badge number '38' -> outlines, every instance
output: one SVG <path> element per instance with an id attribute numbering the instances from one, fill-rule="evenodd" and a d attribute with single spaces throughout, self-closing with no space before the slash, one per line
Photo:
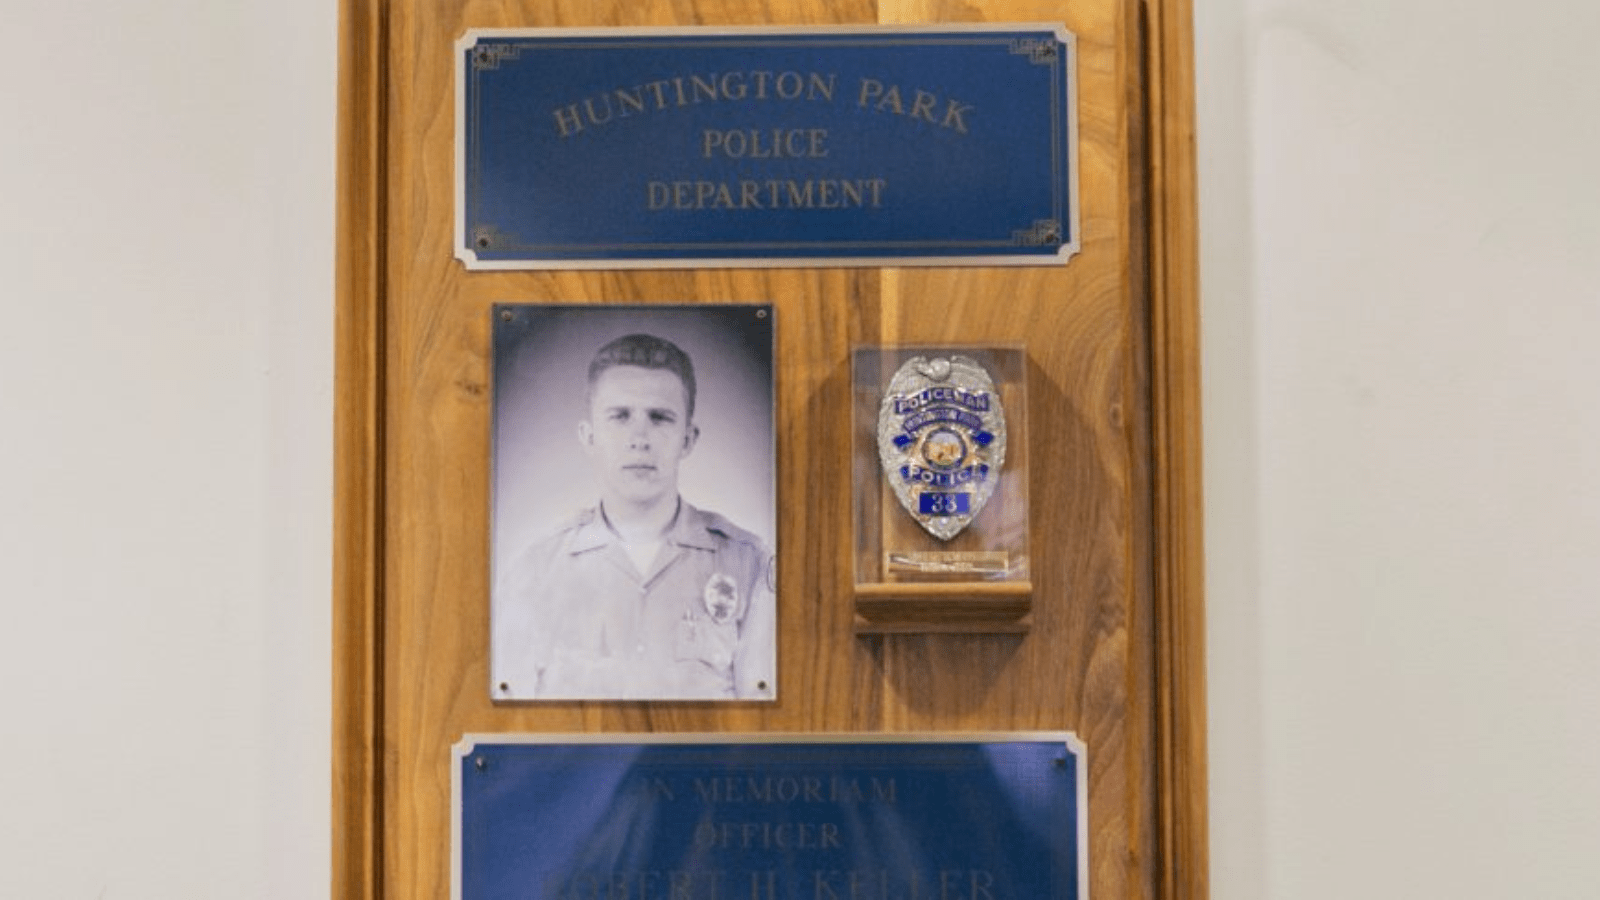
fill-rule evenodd
<path id="1" fill-rule="evenodd" d="M 881 402 L 878 423 L 878 447 L 882 468 L 901 504 L 930 534 L 947 541 L 963 531 L 994 493 L 1005 452 L 1005 424 L 998 393 L 987 372 L 971 358 L 954 354 L 947 358 L 912 357 L 894 374 Z"/>

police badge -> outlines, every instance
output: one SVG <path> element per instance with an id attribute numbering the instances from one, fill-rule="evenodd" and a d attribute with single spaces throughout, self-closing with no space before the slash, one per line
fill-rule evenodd
<path id="1" fill-rule="evenodd" d="M 733 619 L 738 607 L 738 598 L 736 584 L 728 574 L 716 573 L 711 576 L 706 585 L 703 594 L 703 605 L 712 622 L 719 625 L 725 624 Z"/>
<path id="2" fill-rule="evenodd" d="M 946 358 L 913 357 L 900 367 L 884 392 L 878 416 L 878 447 L 881 466 L 902 506 L 931 534 L 942 541 L 955 537 L 977 516 L 995 490 L 1005 454 L 1006 434 L 1004 415 L 993 380 L 974 359 L 953 354 Z"/>

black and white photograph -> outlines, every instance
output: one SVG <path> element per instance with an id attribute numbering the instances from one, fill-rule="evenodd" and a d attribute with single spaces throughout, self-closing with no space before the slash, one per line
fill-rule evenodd
<path id="1" fill-rule="evenodd" d="M 491 696 L 497 700 L 771 700 L 776 699 L 776 505 L 772 307 L 768 305 L 502 305 L 493 310 L 494 412 L 491 439 Z"/>

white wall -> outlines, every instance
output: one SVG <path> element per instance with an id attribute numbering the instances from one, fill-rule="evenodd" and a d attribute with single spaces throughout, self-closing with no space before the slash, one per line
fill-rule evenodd
<path id="1" fill-rule="evenodd" d="M 1214 897 L 1224 900 L 1351 898 L 1590 898 L 1600 889 L 1600 579 L 1600 361 L 1593 349 L 1600 322 L 1600 8 L 1586 2 L 1233 1 L 1198 4 L 1200 91 Z"/>
<path id="2" fill-rule="evenodd" d="M 328 882 L 329 608 L 332 215 L 335 54 L 335 5 L 321 0 L 257 3 L 208 0 L 144 2 L 7 0 L 0 11 L 0 454 L 0 802 L 0 898 L 306 898 L 326 895 Z"/>
<path id="3" fill-rule="evenodd" d="M 1214 897 L 1225 900 L 1589 898 L 1600 883 L 1600 767 L 1590 757 L 1600 738 L 1600 566 L 1600 364 L 1589 348 L 1600 322 L 1600 84 L 1600 12 L 1582 2 L 1217 0 L 1198 9 L 1204 268 Z M 0 8 L 0 298 L 0 591 L 10 623 L 0 631 L 0 896 L 36 898 L 295 898 L 325 896 L 327 881 L 332 176 L 335 60 L 333 3 L 10 1 Z"/>

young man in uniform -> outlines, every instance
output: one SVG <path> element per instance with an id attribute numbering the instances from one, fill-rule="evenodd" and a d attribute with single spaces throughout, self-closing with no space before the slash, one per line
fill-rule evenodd
<path id="1" fill-rule="evenodd" d="M 649 334 L 630 334 L 608 343 L 597 352 L 588 370 L 588 416 L 577 425 L 577 438 L 602 483 L 600 500 L 514 560 L 497 584 L 492 659 L 494 697 L 515 699 L 772 699 L 775 695 L 775 610 L 773 560 L 759 539 L 716 514 L 693 507 L 678 494 L 678 465 L 692 453 L 700 433 L 694 419 L 696 385 L 691 359 L 674 343 Z"/>

